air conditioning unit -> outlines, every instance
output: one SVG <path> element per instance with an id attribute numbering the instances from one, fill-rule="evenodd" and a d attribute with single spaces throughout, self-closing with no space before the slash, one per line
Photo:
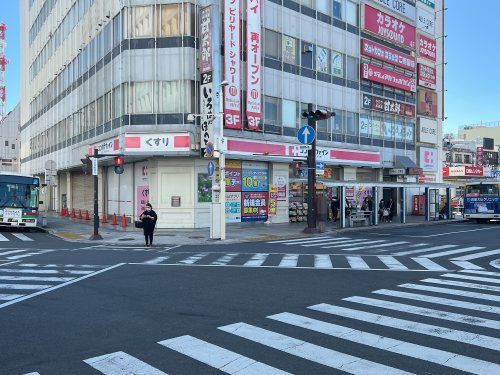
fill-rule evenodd
<path id="1" fill-rule="evenodd" d="M 304 44 L 302 50 L 303 53 L 312 53 L 314 48 L 312 44 Z"/>

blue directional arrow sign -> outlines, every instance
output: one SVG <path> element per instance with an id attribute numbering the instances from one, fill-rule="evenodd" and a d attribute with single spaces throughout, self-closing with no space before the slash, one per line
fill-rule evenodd
<path id="1" fill-rule="evenodd" d="M 297 136 L 298 141 L 302 144 L 311 144 L 314 140 L 316 136 L 316 132 L 315 132 L 314 128 L 308 125 L 305 125 L 298 129 Z"/>
<path id="2" fill-rule="evenodd" d="M 208 165 L 207 166 L 207 171 L 209 176 L 213 176 L 215 170 L 215 166 L 213 161 L 209 161 Z"/>

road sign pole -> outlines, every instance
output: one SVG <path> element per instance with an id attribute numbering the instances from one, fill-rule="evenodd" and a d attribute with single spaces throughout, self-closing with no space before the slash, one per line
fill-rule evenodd
<path id="1" fill-rule="evenodd" d="M 90 238 L 90 240 L 102 240 L 102 236 L 99 233 L 99 226 L 98 203 L 98 174 L 94 174 L 96 175 L 93 175 L 94 201 L 94 223 L 93 221 L 94 227 L 93 234 Z M 94 148 L 94 152 L 93 156 L 95 159 L 95 164 L 97 164 L 98 152 L 97 148 Z"/>
<path id="2" fill-rule="evenodd" d="M 306 233 L 313 233 L 317 232 L 316 223 L 316 154 L 316 138 L 315 136 L 311 144 L 311 148 L 308 152 L 307 162 L 308 166 L 308 197 L 307 201 L 308 205 L 307 222 L 307 227 L 305 230 Z M 308 116 L 308 125 L 312 127 L 316 132 L 316 121 L 312 116 Z M 309 113 L 313 111 L 313 107 L 312 103 L 308 103 L 308 111 Z"/>

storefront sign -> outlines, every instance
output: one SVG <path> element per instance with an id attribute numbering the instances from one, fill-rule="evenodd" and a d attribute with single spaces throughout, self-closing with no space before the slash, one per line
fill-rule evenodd
<path id="1" fill-rule="evenodd" d="M 420 168 L 415 167 L 411 167 L 407 169 L 407 174 L 409 175 L 413 175 L 413 176 L 417 175 L 417 176 L 422 174 L 423 172 L 424 171 Z"/>
<path id="2" fill-rule="evenodd" d="M 231 223 L 241 222 L 241 215 L 242 217 L 241 209 L 242 207 L 241 192 L 226 192 L 226 205 L 225 209 L 226 215 L 226 222 Z"/>
<path id="3" fill-rule="evenodd" d="M 428 90 L 420 89 L 418 91 L 418 99 L 417 114 L 432 117 L 437 117 L 438 111 L 438 102 L 437 93 Z"/>
<path id="4" fill-rule="evenodd" d="M 283 175 L 275 175 L 274 178 L 274 184 L 277 186 L 278 190 L 278 198 L 277 196 L 278 201 L 286 201 L 287 181 L 287 177 Z"/>
<path id="5" fill-rule="evenodd" d="M 208 6 L 200 9 L 200 72 L 203 73 L 211 72 L 213 70 L 212 59 L 213 54 L 212 41 L 213 18 L 212 13 L 213 6 Z"/>
<path id="6" fill-rule="evenodd" d="M 269 190 L 269 205 L 268 212 L 269 216 L 275 216 L 277 215 L 277 211 L 278 191 L 278 186 L 274 185 L 270 185 Z"/>
<path id="7" fill-rule="evenodd" d="M 443 169 L 443 177 L 489 177 L 492 175 L 492 171 L 487 168 L 480 166 L 470 166 L 448 167 L 444 166 Z"/>
<path id="8" fill-rule="evenodd" d="M 433 36 L 434 36 L 435 32 L 435 20 L 434 13 L 429 12 L 425 10 L 422 8 L 417 8 L 417 28 L 424 31 Z"/>
<path id="9" fill-rule="evenodd" d="M 231 192 L 237 192 L 242 190 L 242 166 L 240 161 L 226 161 L 225 176 L 226 191 Z"/>
<path id="10" fill-rule="evenodd" d="M 429 0 L 418 0 L 422 3 L 434 9 L 435 7 L 435 3 L 433 1 Z"/>
<path id="11" fill-rule="evenodd" d="M 247 54 L 247 84 L 246 107 L 246 115 L 248 122 L 248 130 L 262 130 L 260 126 L 262 117 L 262 83 L 261 85 L 262 71 L 261 59 L 262 51 L 261 16 L 261 0 L 246 0 L 247 29 L 246 36 L 247 44 L 246 48 Z"/>
<path id="12" fill-rule="evenodd" d="M 435 172 L 437 171 L 438 161 L 438 150 L 434 148 L 420 147 L 420 166 L 424 172 L 429 172 L 427 171 Z"/>
<path id="13" fill-rule="evenodd" d="M 137 217 L 138 217 L 145 211 L 146 205 L 149 201 L 149 188 L 148 184 L 143 186 L 138 186 L 137 189 L 136 203 L 137 211 Z"/>
<path id="14" fill-rule="evenodd" d="M 426 58 L 434 62 L 436 62 L 436 40 L 428 37 L 419 33 L 417 37 L 418 45 L 418 55 L 421 57 Z"/>
<path id="15" fill-rule="evenodd" d="M 405 54 L 380 44 L 367 39 L 361 39 L 361 52 L 363 55 L 371 57 L 394 65 L 406 69 L 414 71 L 416 66 L 416 61 L 414 57 L 410 55 Z"/>
<path id="16" fill-rule="evenodd" d="M 102 155 L 117 153 L 120 149 L 121 147 L 121 143 L 120 138 L 113 138 L 108 140 L 107 140 L 89 147 L 88 151 L 88 155 L 90 155 L 90 156 L 94 154 L 94 149 L 97 149 L 99 154 Z"/>
<path id="17" fill-rule="evenodd" d="M 228 84 L 225 88 L 224 97 L 224 113 L 225 127 L 232 129 L 242 129 L 241 108 L 241 94 L 240 89 L 241 85 L 240 78 L 241 65 L 240 56 L 240 1 L 230 0 L 224 0 L 224 28 L 225 32 L 224 41 L 224 76 Z"/>
<path id="18" fill-rule="evenodd" d="M 243 162 L 242 167 L 242 191 L 257 191 L 259 192 L 268 191 L 269 184 L 268 175 L 268 167 L 267 163 L 251 162 Z"/>
<path id="19" fill-rule="evenodd" d="M 405 175 L 406 172 L 404 168 L 394 168 L 389 170 L 389 175 Z"/>
<path id="20" fill-rule="evenodd" d="M 241 222 L 254 221 L 263 221 L 267 219 L 268 215 L 267 210 L 268 206 L 268 202 L 269 192 L 241 192 L 242 206 L 242 215 Z"/>
<path id="21" fill-rule="evenodd" d="M 410 4 L 403 0 L 374 0 L 376 4 L 381 5 L 401 15 L 410 18 L 413 22 L 416 16 L 416 10 L 415 6 Z"/>
<path id="22" fill-rule="evenodd" d="M 363 7 L 364 11 L 363 25 L 363 29 L 374 34 L 392 42 L 414 49 L 416 46 L 415 40 L 416 36 L 416 28 L 408 23 L 400 20 L 368 5 L 364 3 Z"/>
<path id="23" fill-rule="evenodd" d="M 144 134 L 125 134 L 125 145 L 124 149 L 126 153 L 142 153 L 146 154 L 151 153 L 160 153 L 162 154 L 170 152 L 190 152 L 190 135 L 187 133 L 148 133 Z"/>
<path id="24" fill-rule="evenodd" d="M 438 139 L 437 122 L 438 121 L 420 117 L 419 120 L 419 141 L 425 143 L 438 144 Z"/>
<path id="25" fill-rule="evenodd" d="M 436 87 L 436 69 L 433 67 L 429 66 L 419 63 L 418 66 L 418 85 L 426 87 L 431 89 L 435 89 Z"/>
<path id="26" fill-rule="evenodd" d="M 465 169 L 465 175 L 468 176 L 479 177 L 483 176 L 483 167 L 477 167 L 471 166 L 473 167 L 466 166 Z"/>
<path id="27" fill-rule="evenodd" d="M 210 72 L 201 74 L 200 97 L 201 128 L 201 157 L 213 157 L 214 141 L 214 125 L 213 123 L 214 119 L 212 116 L 214 112 L 214 98 L 212 77 L 213 78 L 212 72 Z"/>
<path id="28" fill-rule="evenodd" d="M 368 94 L 362 93 L 362 107 L 365 109 L 383 112 L 398 115 L 413 117 L 415 116 L 415 107 L 412 105 L 385 98 L 374 96 Z"/>
<path id="29" fill-rule="evenodd" d="M 484 163 L 484 147 L 480 146 L 478 146 L 476 150 L 476 153 L 477 165 L 482 166 Z"/>
<path id="30" fill-rule="evenodd" d="M 407 91 L 416 92 L 416 79 L 404 75 L 380 68 L 372 64 L 361 63 L 361 78 L 372 81 L 403 90 Z"/>

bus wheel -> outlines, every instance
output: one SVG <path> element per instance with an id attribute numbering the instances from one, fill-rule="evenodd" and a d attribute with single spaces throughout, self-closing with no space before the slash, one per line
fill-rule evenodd
<path id="1" fill-rule="evenodd" d="M 488 219 L 476 219 L 476 222 L 481 224 L 489 222 L 488 221 Z"/>

